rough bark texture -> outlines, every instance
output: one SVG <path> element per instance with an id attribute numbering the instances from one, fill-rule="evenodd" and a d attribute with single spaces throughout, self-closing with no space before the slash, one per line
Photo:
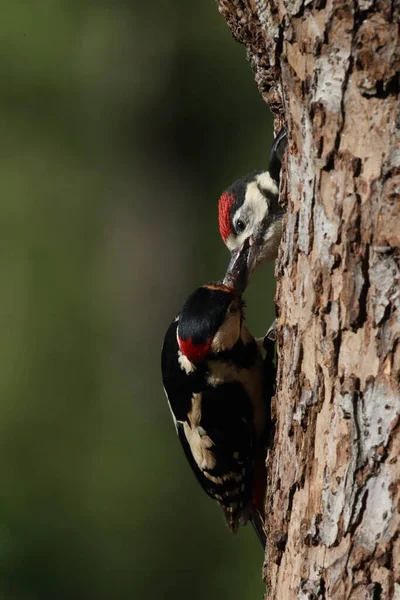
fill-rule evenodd
<path id="1" fill-rule="evenodd" d="M 400 599 L 400 182 L 399 5 L 396 1 L 292 0 L 219 0 L 219 7 L 235 37 L 246 45 L 260 91 L 280 122 L 288 122 L 290 148 L 284 180 L 288 211 L 276 272 L 277 287 L 279 363 L 276 401 L 273 407 L 276 424 L 275 442 L 268 458 L 267 545 L 264 569 L 268 599 L 335 599 L 367 600 Z"/>

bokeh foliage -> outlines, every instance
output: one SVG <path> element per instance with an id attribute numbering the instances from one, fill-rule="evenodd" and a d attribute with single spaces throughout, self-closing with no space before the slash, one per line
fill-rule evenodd
<path id="1" fill-rule="evenodd" d="M 232 537 L 225 528 L 217 508 L 199 489 L 176 440 L 160 381 L 159 352 L 166 326 L 193 287 L 220 277 L 229 257 L 217 234 L 216 201 L 223 188 L 245 172 L 265 166 L 271 137 L 270 117 L 260 98 L 242 48 L 233 41 L 213 2 L 136 3 L 126 1 L 52 0 L 4 2 L 0 29 L 1 221 L 2 301 L 0 351 L 0 475 L 0 598 L 6 600 L 67 599 L 237 599 L 261 597 L 263 588 L 260 577 L 263 554 L 250 527 Z M 249 323 L 260 336 L 272 319 L 272 269 L 261 272 L 247 296 Z"/>

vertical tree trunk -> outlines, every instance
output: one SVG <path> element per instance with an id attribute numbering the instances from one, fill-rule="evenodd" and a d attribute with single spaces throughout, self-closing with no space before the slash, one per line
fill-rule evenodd
<path id="1" fill-rule="evenodd" d="M 277 287 L 279 364 L 276 400 L 272 409 L 276 422 L 275 444 L 268 457 L 267 544 L 264 572 L 268 599 L 346 599 L 357 600 L 400 599 L 400 182 L 399 3 L 394 0 L 313 0 L 219 0 L 219 7 L 235 37 L 246 45 L 260 91 L 280 122 L 288 122 L 290 150 L 283 180 L 288 209 L 277 269 Z"/>

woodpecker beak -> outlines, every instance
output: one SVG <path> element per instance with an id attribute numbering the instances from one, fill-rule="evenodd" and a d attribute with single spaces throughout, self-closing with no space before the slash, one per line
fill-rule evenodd
<path id="1" fill-rule="evenodd" d="M 241 294 L 244 292 L 248 284 L 249 279 L 253 269 L 249 269 L 249 256 L 251 248 L 249 238 L 247 238 L 241 247 L 233 253 L 230 261 L 228 265 L 224 279 L 223 284 L 233 288 Z"/>
<path id="2" fill-rule="evenodd" d="M 230 261 L 228 265 L 223 283 L 228 286 L 233 288 L 241 294 L 243 294 L 257 265 L 260 261 L 261 249 L 260 245 L 255 242 L 253 236 L 248 237 L 237 251 L 233 253 Z"/>
<path id="3" fill-rule="evenodd" d="M 261 245 L 255 241 L 252 235 L 248 240 L 249 244 L 249 249 L 247 255 L 247 281 L 249 281 L 255 269 L 259 263 L 262 252 L 262 247 L 263 239 Z"/>

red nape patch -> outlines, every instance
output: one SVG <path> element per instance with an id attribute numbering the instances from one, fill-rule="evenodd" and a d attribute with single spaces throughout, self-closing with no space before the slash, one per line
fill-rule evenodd
<path id="1" fill-rule="evenodd" d="M 218 212 L 219 228 L 221 236 L 224 242 L 225 242 L 231 233 L 232 233 L 230 215 L 230 207 L 234 204 L 235 200 L 234 196 L 225 191 L 221 196 L 219 200 Z"/>
<path id="2" fill-rule="evenodd" d="M 199 362 L 203 360 L 209 351 L 211 346 L 211 339 L 204 344 L 195 344 L 192 342 L 192 338 L 185 340 L 181 339 L 178 335 L 178 341 L 179 347 L 182 353 L 188 358 L 190 362 Z"/>
<path id="3" fill-rule="evenodd" d="M 262 464 L 254 465 L 252 503 L 258 510 L 262 516 L 264 514 L 266 482 L 266 469 L 263 463 Z"/>

